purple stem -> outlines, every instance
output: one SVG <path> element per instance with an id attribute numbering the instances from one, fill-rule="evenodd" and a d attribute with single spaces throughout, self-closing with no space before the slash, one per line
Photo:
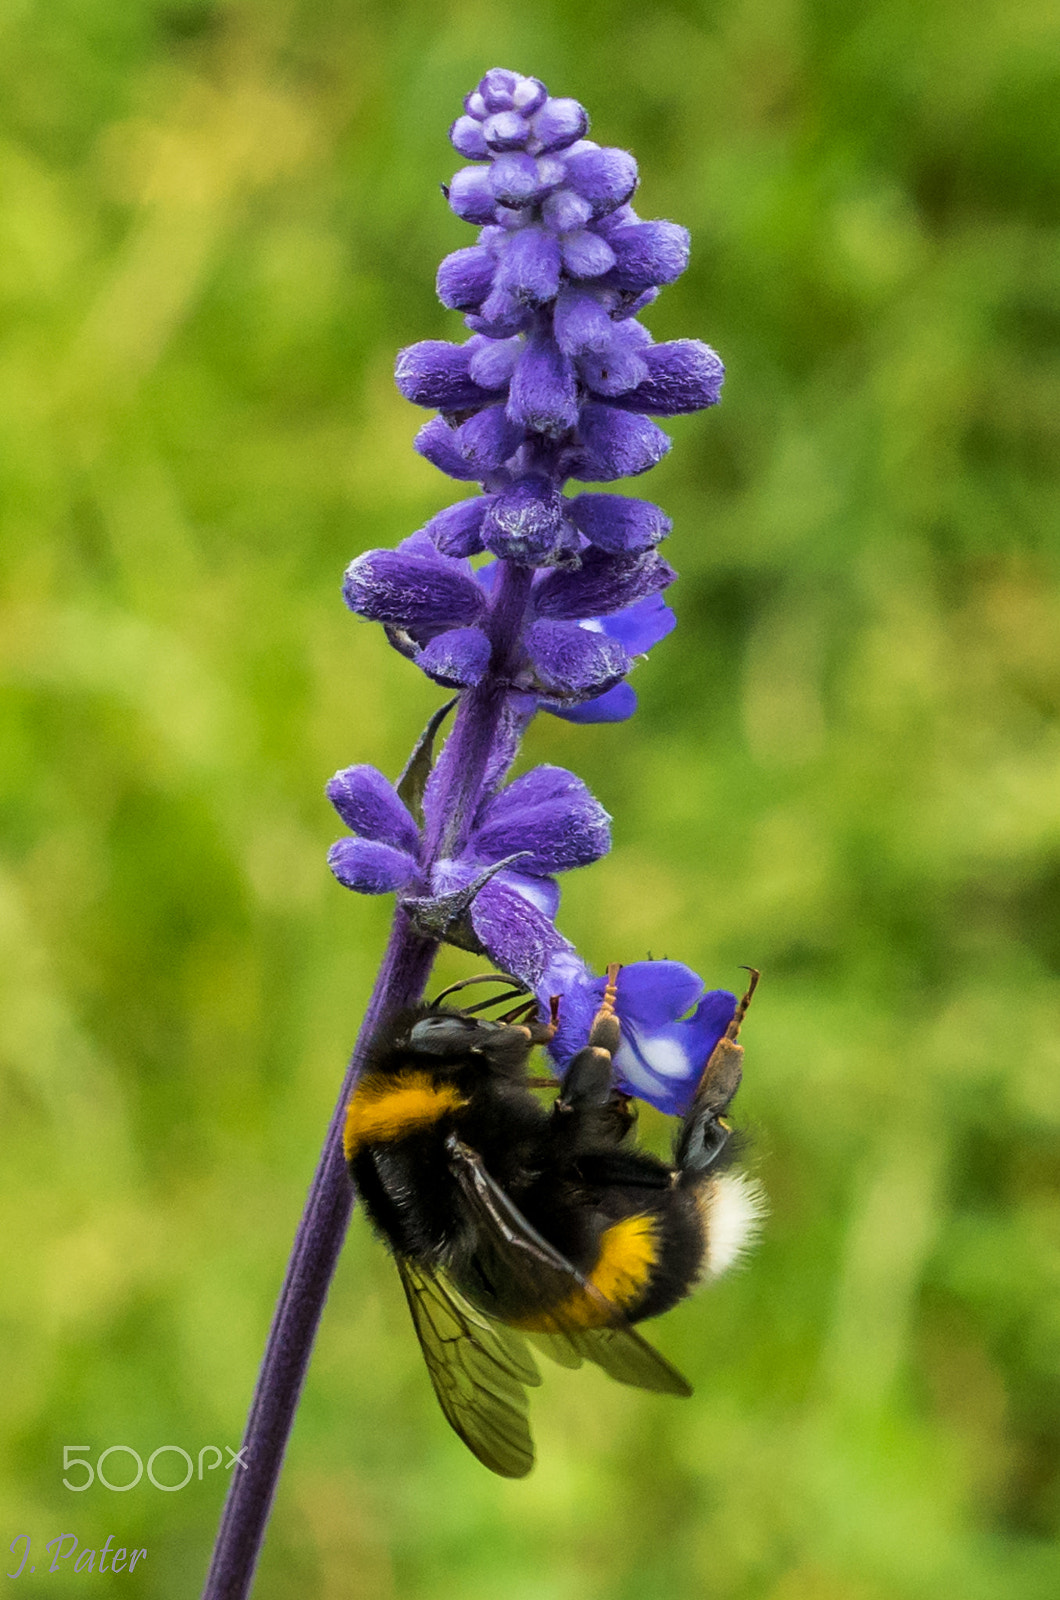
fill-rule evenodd
<path id="1" fill-rule="evenodd" d="M 250 1588 L 319 1321 L 349 1221 L 354 1197 L 341 1145 L 346 1110 L 369 1041 L 386 1012 L 415 1002 L 423 992 L 438 945 L 415 934 L 405 915 L 397 911 L 388 946 L 330 1124 L 299 1227 L 271 1327 L 243 1439 L 246 1467 L 234 1469 L 202 1600 L 243 1600 Z"/>
<path id="2" fill-rule="evenodd" d="M 355 1200 L 343 1153 L 342 1138 L 346 1109 L 371 1039 L 386 1014 L 421 998 L 437 951 L 437 942 L 419 936 L 398 908 L 387 949 L 330 1124 L 297 1233 L 269 1336 L 243 1439 L 246 1468 L 234 1469 L 202 1600 L 243 1600 L 249 1592 L 318 1326 Z M 459 847 L 474 818 L 502 718 L 507 694 L 503 678 L 518 643 L 530 589 L 530 571 L 505 563 L 489 622 L 495 670 L 463 697 L 453 730 L 439 760 L 439 792 L 434 806 L 438 824 L 424 851 L 428 865 Z"/>

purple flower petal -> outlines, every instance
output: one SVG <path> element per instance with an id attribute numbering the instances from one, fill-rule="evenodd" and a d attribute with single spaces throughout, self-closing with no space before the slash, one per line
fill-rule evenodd
<path id="1" fill-rule="evenodd" d="M 483 133 L 489 149 L 496 152 L 514 151 L 525 145 L 530 135 L 530 130 L 527 120 L 516 111 L 507 109 L 497 112 L 486 119 L 483 125 Z"/>
<path id="2" fill-rule="evenodd" d="M 488 549 L 498 556 L 532 566 L 544 560 L 553 548 L 563 520 L 565 502 L 551 481 L 540 475 L 527 475 L 492 498 L 482 525 L 482 539 Z"/>
<path id="3" fill-rule="evenodd" d="M 506 341 L 529 326 L 532 320 L 532 312 L 507 289 L 497 287 L 495 277 L 493 290 L 482 304 L 479 314 L 469 313 L 465 316 L 465 324 L 478 335 L 494 340 Z"/>
<path id="4" fill-rule="evenodd" d="M 492 503 L 492 496 L 481 496 L 465 500 L 445 508 L 430 520 L 424 530 L 441 554 L 454 558 L 465 558 L 481 552 L 483 548 L 481 531 L 483 519 Z"/>
<path id="5" fill-rule="evenodd" d="M 600 352 L 585 352 L 577 361 L 579 375 L 586 387 L 594 393 L 607 397 L 622 395 L 643 384 L 649 375 L 648 357 L 650 353 L 651 339 L 646 329 L 634 320 L 612 322 L 612 333 L 607 348 Z"/>
<path id="6" fill-rule="evenodd" d="M 617 395 L 611 403 L 624 409 L 660 415 L 673 415 L 697 411 L 718 402 L 724 375 L 724 364 L 710 347 L 697 340 L 681 340 L 652 346 L 641 355 L 648 373 L 636 387 Z"/>
<path id="7" fill-rule="evenodd" d="M 560 278 L 560 252 L 556 239 L 541 226 L 531 225 L 514 234 L 498 265 L 495 280 L 496 289 L 507 292 L 524 305 L 534 306 L 547 303 L 557 295 Z"/>
<path id="8" fill-rule="evenodd" d="M 555 920 L 561 898 L 559 885 L 553 878 L 545 876 L 532 876 L 521 874 L 511 869 L 505 869 L 497 873 L 493 881 L 511 888 L 551 921 Z"/>
<path id="9" fill-rule="evenodd" d="M 569 152 L 566 162 L 568 180 L 573 188 L 592 204 L 595 214 L 600 215 L 610 212 L 629 200 L 638 182 L 637 163 L 631 154 L 619 148 L 589 148 Z"/>
<path id="10" fill-rule="evenodd" d="M 481 98 L 485 114 L 494 113 L 512 108 L 515 104 L 514 93 L 520 82 L 520 75 L 509 69 L 493 68 L 488 70 L 478 85 L 478 94 Z"/>
<path id="11" fill-rule="evenodd" d="M 413 442 L 413 448 L 426 459 L 448 475 L 460 481 L 476 481 L 480 475 L 477 467 L 467 460 L 460 448 L 458 433 L 441 417 L 436 417 L 424 424 L 418 432 Z"/>
<path id="12" fill-rule="evenodd" d="M 711 1054 L 735 1013 L 737 997 L 725 991 L 712 991 L 703 998 L 690 1018 L 648 1025 L 631 1016 L 620 999 L 615 1002 L 624 1034 L 614 1060 L 616 1079 L 630 1091 L 670 1114 L 683 1115 L 688 1109 Z M 619 990 L 623 982 L 619 974 Z"/>
<path id="13" fill-rule="evenodd" d="M 476 934 L 495 965 L 535 990 L 544 974 L 559 955 L 572 951 L 570 945 L 556 930 L 550 918 L 509 885 L 494 878 L 482 888 L 471 908 L 471 921 Z"/>
<path id="14" fill-rule="evenodd" d="M 577 705 L 571 706 L 551 705 L 547 702 L 542 702 L 542 709 L 564 720 L 578 724 L 616 723 L 627 720 L 634 714 L 637 704 L 637 695 L 627 682 L 623 681 L 601 695 Z"/>
<path id="15" fill-rule="evenodd" d="M 486 600 L 481 588 L 454 563 L 450 570 L 439 558 L 433 561 L 401 551 L 372 550 L 355 559 L 346 570 L 343 595 L 350 610 L 371 620 L 406 627 L 457 625 L 475 623 L 485 610 Z"/>
<path id="16" fill-rule="evenodd" d="M 449 137 L 455 149 L 468 160 L 482 160 L 488 157 L 488 150 L 480 122 L 464 114 L 450 126 Z"/>
<path id="17" fill-rule="evenodd" d="M 469 360 L 472 353 L 466 344 L 462 346 L 443 341 L 427 340 L 403 349 L 398 356 L 395 369 L 395 381 L 401 394 L 413 403 L 446 411 L 455 411 L 490 405 L 497 395 L 472 380 L 468 373 Z"/>
<path id="18" fill-rule="evenodd" d="M 561 290 L 557 299 L 554 314 L 554 334 L 560 348 L 567 356 L 578 356 L 589 352 L 604 353 L 609 349 L 613 338 L 615 327 L 598 293 L 582 286 L 568 285 Z"/>
<path id="19" fill-rule="evenodd" d="M 565 234 L 560 241 L 560 250 L 564 266 L 575 277 L 591 279 L 602 277 L 615 263 L 615 254 L 608 242 L 588 228 Z"/>
<path id="20" fill-rule="evenodd" d="M 438 270 L 436 284 L 437 294 L 442 303 L 451 309 L 466 310 L 477 308 L 491 291 L 497 261 L 492 252 L 479 246 L 471 246 L 454 251 L 443 259 Z"/>
<path id="21" fill-rule="evenodd" d="M 704 994 L 704 984 L 701 978 L 685 964 L 670 960 L 634 962 L 624 966 L 619 975 L 616 1005 L 622 1018 L 648 1032 L 675 1021 L 696 1006 Z M 596 990 L 602 1000 L 606 979 L 596 979 Z"/>
<path id="22" fill-rule="evenodd" d="M 647 221 L 609 230 L 607 237 L 615 255 L 615 265 L 608 275 L 608 283 L 624 291 L 636 293 L 674 281 L 687 267 L 691 239 L 686 229 L 667 221 Z"/>
<path id="23" fill-rule="evenodd" d="M 584 481 L 608 482 L 626 476 L 634 476 L 648 470 L 660 461 L 671 447 L 672 440 L 646 417 L 615 410 L 604 404 L 584 403 L 581 409 L 578 431 L 584 448 L 584 457 L 575 476 Z"/>
<path id="24" fill-rule="evenodd" d="M 617 556 L 591 547 L 584 555 L 579 569 L 571 571 L 549 571 L 536 584 L 533 592 L 534 604 L 538 616 L 567 621 L 602 617 L 625 609 L 668 586 L 676 577 L 676 573 L 654 550 L 631 556 Z"/>
<path id="25" fill-rule="evenodd" d="M 469 849 L 486 861 L 500 859 L 522 849 L 532 854 L 520 864 L 519 870 L 536 875 L 549 875 L 593 862 L 610 850 L 610 817 L 581 780 L 561 768 L 542 767 L 514 781 L 488 802 L 472 833 Z"/>
<path id="26" fill-rule="evenodd" d="M 616 1079 L 625 1090 L 671 1114 L 685 1114 L 713 1049 L 735 1013 L 736 997 L 725 991 L 712 991 L 704 996 L 702 980 L 688 968 L 674 961 L 634 963 L 621 969 L 617 984 L 616 1006 L 623 1037 L 615 1057 Z M 558 957 L 542 982 L 563 980 L 559 1031 L 549 1047 L 554 1059 L 562 1066 L 586 1042 L 591 1020 L 603 996 L 606 979 L 593 976 Z"/>
<path id="27" fill-rule="evenodd" d="M 660 290 L 654 286 L 631 298 L 624 294 L 619 306 L 613 313 L 614 320 L 618 321 L 635 318 L 640 312 L 653 303 L 660 296 Z"/>
<path id="28" fill-rule="evenodd" d="M 532 118 L 531 126 L 534 137 L 540 142 L 543 151 L 563 150 L 586 134 L 589 124 L 588 116 L 583 106 L 575 100 L 562 97 L 554 97 L 547 100 Z"/>
<path id="29" fill-rule="evenodd" d="M 546 1011 L 553 996 L 558 996 L 560 1001 L 557 1033 L 548 1046 L 549 1055 L 561 1068 L 587 1043 L 593 1017 L 600 1003 L 593 976 L 571 946 L 554 953 L 547 967 L 534 987 L 541 1010 Z"/>
<path id="30" fill-rule="evenodd" d="M 416 862 L 405 852 L 383 843 L 353 838 L 338 841 L 328 853 L 328 863 L 335 877 L 346 887 L 363 894 L 381 894 L 397 890 L 414 880 L 417 874 Z"/>
<path id="31" fill-rule="evenodd" d="M 395 790 L 382 773 L 370 765 L 359 764 L 338 771 L 326 786 L 327 796 L 347 826 L 364 839 L 389 845 L 414 856 L 419 851 L 419 834 L 414 820 Z"/>
<path id="32" fill-rule="evenodd" d="M 490 185 L 488 167 L 469 166 L 459 170 L 453 177 L 449 185 L 448 200 L 453 211 L 464 220 L 472 223 L 487 224 L 495 221 L 496 201 Z"/>
<path id="33" fill-rule="evenodd" d="M 468 343 L 468 348 L 472 351 L 469 363 L 469 375 L 474 382 L 485 388 L 503 390 L 510 381 L 524 346 L 523 341 L 517 337 L 496 339 L 475 335 Z"/>
<path id="34" fill-rule="evenodd" d="M 573 365 L 549 334 L 535 332 L 530 337 L 512 378 L 507 408 L 508 417 L 521 428 L 553 438 L 559 438 L 578 423 L 578 396 Z"/>
<path id="35" fill-rule="evenodd" d="M 547 89 L 541 81 L 535 78 L 520 75 L 512 93 L 513 106 L 525 116 L 530 117 L 544 104 L 548 97 Z"/>
<path id="36" fill-rule="evenodd" d="M 673 630 L 677 619 L 660 594 L 654 594 L 619 612 L 604 618 L 601 625 L 606 634 L 620 643 L 631 657 L 645 654 Z"/>
<path id="37" fill-rule="evenodd" d="M 497 200 L 506 207 L 520 208 L 530 203 L 540 194 L 540 184 L 537 162 L 528 154 L 513 151 L 498 158 L 490 168 L 490 181 L 492 190 Z"/>
<path id="38" fill-rule="evenodd" d="M 625 675 L 632 663 L 622 646 L 602 633 L 573 623 L 539 620 L 528 631 L 524 644 L 534 666 L 538 689 L 546 696 L 577 700 L 591 698 L 611 687 Z"/>
<path id="39" fill-rule="evenodd" d="M 547 197 L 542 206 L 542 220 L 551 231 L 557 234 L 567 234 L 583 228 L 592 218 L 593 210 L 591 203 L 567 187 L 561 187 Z"/>
<path id="40" fill-rule="evenodd" d="M 502 466 L 518 448 L 523 438 L 522 430 L 507 417 L 504 406 L 498 405 L 486 408 L 464 422 L 455 432 L 460 451 L 480 479 Z"/>
<path id="41" fill-rule="evenodd" d="M 478 627 L 467 627 L 445 631 L 427 643 L 416 659 L 416 664 L 430 677 L 444 686 L 458 688 L 471 687 L 481 680 L 489 666 L 492 650 L 489 639 Z"/>
<path id="42" fill-rule="evenodd" d="M 639 499 L 604 493 L 583 493 L 570 499 L 565 506 L 566 512 L 577 528 L 596 546 L 613 554 L 635 553 L 652 548 L 673 529 L 671 519 L 656 505 Z"/>

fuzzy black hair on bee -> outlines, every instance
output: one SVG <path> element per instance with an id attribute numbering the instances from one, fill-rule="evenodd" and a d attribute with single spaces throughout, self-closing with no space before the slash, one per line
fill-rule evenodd
<path id="1" fill-rule="evenodd" d="M 451 1009 L 442 1002 L 477 978 L 393 1016 L 374 1039 L 345 1118 L 345 1150 L 352 1177 L 371 1221 L 395 1258 L 437 1397 L 449 1422 L 481 1462 L 502 1476 L 523 1477 L 534 1463 L 525 1389 L 541 1382 L 530 1346 L 568 1367 L 589 1359 L 622 1383 L 660 1392 L 689 1396 L 689 1383 L 637 1331 L 634 1324 L 672 1308 L 703 1278 L 714 1278 L 738 1257 L 755 1232 L 762 1207 L 758 1188 L 731 1166 L 737 1148 L 726 1114 L 740 1084 L 743 1051 L 736 1039 L 759 974 L 708 1060 L 668 1164 L 633 1143 L 634 1108 L 613 1081 L 612 1060 L 622 1037 L 615 1009 L 615 965 L 585 1046 L 568 1064 L 551 1107 L 534 1094 L 528 1067 L 533 1049 L 555 1035 L 560 1000 L 554 998 L 547 1024 L 519 989 L 477 1005 Z M 519 996 L 520 1004 L 497 1019 L 480 1012 Z"/>

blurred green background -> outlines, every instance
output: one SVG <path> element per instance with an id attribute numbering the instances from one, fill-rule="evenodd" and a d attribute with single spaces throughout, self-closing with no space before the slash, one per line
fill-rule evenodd
<path id="1" fill-rule="evenodd" d="M 437 192 L 456 164 L 444 136 L 464 92 L 494 63 L 532 73 L 590 106 L 596 137 L 638 154 L 642 211 L 693 229 L 692 267 L 646 317 L 657 337 L 705 337 L 730 366 L 721 410 L 674 422 L 675 451 L 640 489 L 672 513 L 678 630 L 635 674 L 642 707 L 631 725 L 583 730 L 540 718 L 523 757 L 574 766 L 616 818 L 614 854 L 567 881 L 561 925 L 594 964 L 668 954 L 735 988 L 741 961 L 762 966 L 740 1106 L 773 1213 L 754 1258 L 654 1330 L 698 1390 L 685 1405 L 556 1369 L 532 1401 L 541 1464 L 524 1484 L 494 1480 L 463 1451 L 436 1410 L 391 1264 L 356 1217 L 324 1323 L 260 1571 L 260 1600 L 663 1600 L 1053 1600 L 1060 1591 L 1060 599 L 1058 585 L 1060 16 L 1048 0 L 751 0 L 386 6 L 382 0 L 6 0 L 0 9 L 0 469 L 2 484 L 0 1015 L 2 1078 L 2 1545 L 29 1533 L 35 1550 L 16 1593 L 196 1594 L 221 1506 L 223 1468 L 179 1492 L 63 1488 L 62 1447 L 236 1446 L 305 1187 L 384 941 L 390 907 L 340 891 L 323 860 L 339 829 L 321 789 L 337 766 L 368 760 L 393 775 L 441 694 L 342 607 L 338 583 L 352 554 L 405 536 L 461 491 L 410 451 L 420 415 L 392 389 L 394 352 L 414 339 L 462 335 L 432 294 L 437 260 L 472 237 Z M 44 1576 L 44 1541 L 62 1533 L 149 1550 L 133 1577 Z M 479 965 L 452 955 L 443 978 Z"/>

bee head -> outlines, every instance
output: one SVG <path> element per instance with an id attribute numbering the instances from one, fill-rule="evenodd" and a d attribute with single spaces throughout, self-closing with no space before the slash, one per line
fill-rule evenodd
<path id="1" fill-rule="evenodd" d="M 458 1012 L 434 1009 L 416 1021 L 409 1031 L 408 1040 L 409 1047 L 418 1053 L 439 1057 L 461 1056 L 480 1045 L 484 1034 L 494 1031 L 499 1025 L 486 1019 L 467 1017 Z"/>

